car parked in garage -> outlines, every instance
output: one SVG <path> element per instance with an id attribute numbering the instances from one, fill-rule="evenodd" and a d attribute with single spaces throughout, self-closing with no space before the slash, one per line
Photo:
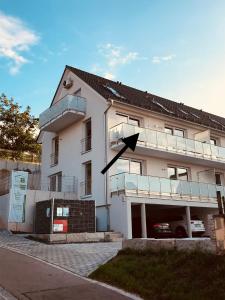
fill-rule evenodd
<path id="1" fill-rule="evenodd" d="M 169 223 L 163 222 L 159 222 L 155 223 L 150 223 L 149 229 L 150 237 L 153 238 L 169 238 L 173 237 L 173 233 Z"/>
<path id="2" fill-rule="evenodd" d="M 177 218 L 169 223 L 174 234 L 176 238 L 183 238 L 188 237 L 188 232 L 186 216 L 184 215 L 182 215 Z M 192 236 L 199 237 L 200 237 L 205 233 L 205 229 L 204 222 L 201 220 L 196 216 L 195 216 L 191 218 L 191 226 Z"/>

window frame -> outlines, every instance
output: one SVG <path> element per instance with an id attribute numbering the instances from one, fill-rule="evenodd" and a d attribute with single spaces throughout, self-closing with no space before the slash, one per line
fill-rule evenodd
<path id="1" fill-rule="evenodd" d="M 180 128 L 175 126 L 165 125 L 164 127 L 164 131 L 166 134 L 170 134 L 177 137 L 181 137 L 186 138 L 186 129 Z M 175 133 L 176 129 L 177 131 L 181 131 L 183 132 L 183 136 L 177 135 Z M 172 133 L 169 133 L 165 131 L 166 129 L 171 130 Z"/>
<path id="2" fill-rule="evenodd" d="M 52 167 L 57 165 L 59 160 L 59 137 L 58 135 L 52 138 L 51 147 L 51 153 L 50 157 L 51 161 L 50 166 Z"/>
<path id="3" fill-rule="evenodd" d="M 58 172 L 53 174 L 49 176 L 48 175 L 49 181 L 49 190 L 52 191 L 58 192 L 62 192 L 62 172 Z M 55 179 L 55 190 L 51 188 L 51 181 L 54 177 Z"/>
<path id="4" fill-rule="evenodd" d="M 92 182 L 92 175 L 93 171 L 92 168 L 92 161 L 90 160 L 88 161 L 87 161 L 83 163 L 84 171 L 84 196 L 91 196 L 92 194 L 92 187 L 93 189 Z M 87 166 L 90 165 L 90 174 L 91 172 L 90 177 L 90 179 L 88 179 L 87 174 L 88 176 L 87 171 Z"/>
<path id="5" fill-rule="evenodd" d="M 168 179 L 173 180 L 179 180 L 186 181 L 190 181 L 191 177 L 190 179 L 191 176 L 190 169 L 189 167 L 180 166 L 168 165 L 167 168 L 167 173 Z M 178 173 L 178 169 L 185 169 L 187 172 L 187 180 L 184 180 L 183 178 L 183 180 L 179 178 Z M 169 175 L 168 169 L 170 168 L 173 169 L 171 168 L 175 169 L 175 177 L 177 178 L 170 178 Z"/>
<path id="6" fill-rule="evenodd" d="M 141 127 L 141 118 L 137 117 L 138 116 L 129 115 L 124 113 L 116 112 L 116 116 L 119 116 L 127 118 L 127 122 L 122 122 L 120 123 L 124 123 L 134 126 Z M 133 120 L 137 121 L 138 123 L 138 125 L 130 124 L 129 121 L 130 119 Z"/>
<path id="7" fill-rule="evenodd" d="M 215 172 L 215 184 L 219 186 L 223 185 L 222 184 L 222 178 L 223 174 L 219 172 Z M 218 184 L 217 177 L 219 174 L 219 182 Z"/>
<path id="8" fill-rule="evenodd" d="M 117 160 L 119 161 L 120 160 L 125 160 L 129 162 L 129 168 L 128 173 L 132 174 L 143 175 L 143 161 L 141 160 L 130 158 L 125 157 L 121 157 Z M 140 174 L 131 172 L 131 162 L 139 163 L 140 165 Z M 116 174 L 127 173 L 125 172 L 121 172 L 117 173 L 116 171 L 115 176 Z"/>
<path id="9" fill-rule="evenodd" d="M 81 153 L 83 154 L 88 152 L 92 150 L 92 138 L 93 134 L 92 129 L 92 120 L 90 117 L 83 122 L 83 139 L 81 141 L 82 146 L 82 150 Z M 88 124 L 90 124 L 90 128 L 88 129 L 87 125 Z M 88 134 L 88 131 L 89 130 L 90 130 L 90 134 Z"/>
<path id="10" fill-rule="evenodd" d="M 210 135 L 210 144 L 214 146 L 218 146 L 218 138 L 212 137 Z"/>

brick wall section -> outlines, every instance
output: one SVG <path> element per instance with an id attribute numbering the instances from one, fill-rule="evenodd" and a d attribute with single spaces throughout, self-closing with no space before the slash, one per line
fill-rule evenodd
<path id="1" fill-rule="evenodd" d="M 55 199 L 54 204 L 54 220 L 68 220 L 68 233 L 91 232 L 95 232 L 95 202 L 92 200 L 71 200 Z M 42 201 L 37 203 L 36 206 L 35 229 L 35 233 L 50 233 L 51 229 L 51 208 L 52 200 Z M 69 217 L 57 216 L 57 207 L 69 207 Z M 47 208 L 50 208 L 50 217 L 46 217 L 46 212 Z"/>

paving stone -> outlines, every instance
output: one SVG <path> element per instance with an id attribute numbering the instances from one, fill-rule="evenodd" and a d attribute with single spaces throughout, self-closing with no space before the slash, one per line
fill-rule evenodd
<path id="1" fill-rule="evenodd" d="M 111 242 L 93 243 L 71 244 L 57 244 L 51 245 L 45 244 L 27 239 L 23 236 L 9 234 L 5 232 L 3 233 L 0 232 L 0 247 L 4 247 L 26 254 L 36 257 L 40 259 L 59 266 L 72 272 L 78 274 L 82 276 L 87 276 L 101 265 L 115 256 L 122 247 L 122 242 Z"/>

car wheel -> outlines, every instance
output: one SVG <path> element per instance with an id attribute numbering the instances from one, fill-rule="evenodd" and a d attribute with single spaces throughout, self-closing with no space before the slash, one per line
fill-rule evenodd
<path id="1" fill-rule="evenodd" d="M 184 228 L 182 227 L 177 227 L 175 231 L 175 234 L 176 238 L 183 238 L 187 237 L 187 234 Z"/>

